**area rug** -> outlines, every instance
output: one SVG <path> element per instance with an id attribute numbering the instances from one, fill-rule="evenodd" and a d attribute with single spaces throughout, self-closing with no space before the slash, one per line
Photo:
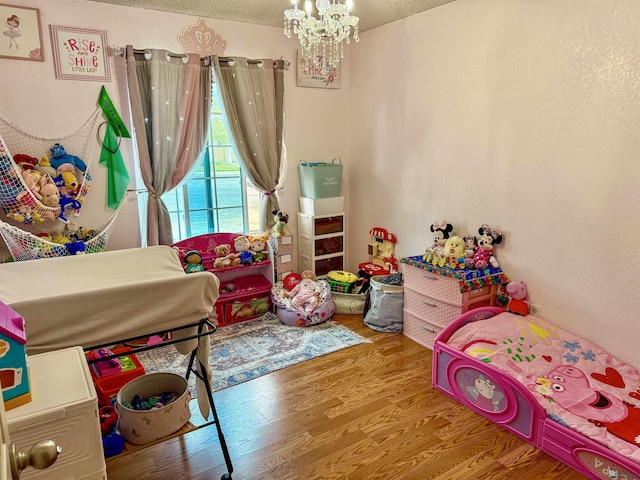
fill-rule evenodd
<path id="1" fill-rule="evenodd" d="M 282 324 L 273 313 L 268 313 L 257 319 L 218 328 L 216 332 L 210 336 L 211 348 L 210 362 L 213 372 L 213 391 L 220 390 L 261 376 L 298 363 L 352 346 L 370 341 L 345 327 L 331 321 L 308 327 L 295 327 Z M 161 372 L 171 372 L 184 375 L 188 366 L 189 356 L 180 355 L 172 345 L 136 354 L 147 373 Z M 191 395 L 195 398 L 195 375 L 191 374 L 189 380 Z"/>

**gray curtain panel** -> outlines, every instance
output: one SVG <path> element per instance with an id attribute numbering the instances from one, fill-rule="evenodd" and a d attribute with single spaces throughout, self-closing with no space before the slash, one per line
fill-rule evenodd
<path id="1" fill-rule="evenodd" d="M 259 229 L 263 232 L 269 232 L 274 223 L 271 212 L 280 208 L 278 192 L 283 186 L 286 178 L 286 150 L 284 142 L 284 73 L 286 62 L 282 60 L 275 61 L 271 59 L 253 60 L 241 57 L 223 57 L 213 56 L 215 80 L 219 85 L 230 128 L 233 135 L 242 167 L 255 187 L 261 191 Z"/>
<path id="2" fill-rule="evenodd" d="M 147 209 L 147 245 L 171 245 L 173 240 L 170 216 L 161 196 L 174 188 L 182 181 L 193 166 L 204 148 L 210 121 L 212 76 L 210 57 L 201 58 L 196 54 L 176 54 L 160 49 L 136 50 L 129 44 L 125 51 L 127 78 L 133 123 L 142 178 L 149 193 Z"/>

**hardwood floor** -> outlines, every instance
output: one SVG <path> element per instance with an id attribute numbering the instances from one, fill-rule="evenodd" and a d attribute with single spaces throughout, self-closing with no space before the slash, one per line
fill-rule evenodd
<path id="1" fill-rule="evenodd" d="M 335 320 L 370 339 L 372 343 L 359 345 L 301 363 L 216 393 L 214 398 L 233 464 L 233 480 L 305 479 L 365 480 L 382 479 L 420 480 L 497 479 L 552 479 L 577 480 L 585 477 L 507 432 L 433 388 L 431 384 L 431 352 L 401 334 L 384 334 L 368 329 L 358 315 L 337 315 Z M 107 459 L 108 480 L 200 480 L 219 479 L 227 471 L 218 441 L 215 426 L 211 425 L 126 455 Z"/>

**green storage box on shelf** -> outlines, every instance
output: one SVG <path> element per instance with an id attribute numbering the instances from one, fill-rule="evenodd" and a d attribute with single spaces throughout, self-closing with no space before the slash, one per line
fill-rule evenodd
<path id="1" fill-rule="evenodd" d="M 302 162 L 298 165 L 301 193 L 303 197 L 314 199 L 337 197 L 341 196 L 342 165 L 340 158 L 334 158 L 331 163 L 325 162 Z"/>

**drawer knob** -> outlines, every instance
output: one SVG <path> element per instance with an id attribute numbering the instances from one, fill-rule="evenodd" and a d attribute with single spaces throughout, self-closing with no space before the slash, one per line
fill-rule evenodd
<path id="1" fill-rule="evenodd" d="M 429 279 L 434 280 L 438 279 L 438 276 L 434 274 L 430 273 L 425 273 L 423 277 Z"/>
<path id="2" fill-rule="evenodd" d="M 432 333 L 437 333 L 437 331 L 427 326 L 423 326 L 422 328 Z"/>
<path id="3" fill-rule="evenodd" d="M 437 307 L 437 304 L 434 303 L 427 300 L 423 300 L 423 302 L 422 303 L 429 306 L 433 307 Z"/>

